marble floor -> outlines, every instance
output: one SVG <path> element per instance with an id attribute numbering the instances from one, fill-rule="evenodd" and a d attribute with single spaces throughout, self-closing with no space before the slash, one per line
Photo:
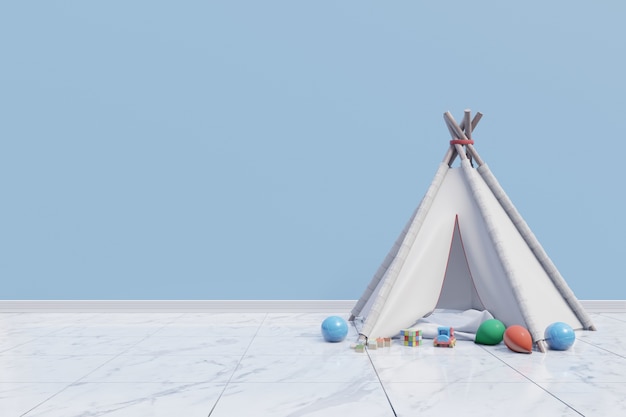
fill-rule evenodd
<path id="1" fill-rule="evenodd" d="M 0 313 L 0 417 L 145 417 L 210 417 L 409 416 L 626 416 L 626 313 L 591 313 L 599 332 L 577 332 L 577 341 L 569 351 L 526 354 L 514 354 L 502 344 L 491 347 L 460 341 L 454 349 L 436 348 L 429 344 L 414 348 L 397 345 L 360 354 L 348 347 L 357 338 L 353 327 L 347 341 L 334 344 L 323 342 L 318 328 L 326 313 Z"/>

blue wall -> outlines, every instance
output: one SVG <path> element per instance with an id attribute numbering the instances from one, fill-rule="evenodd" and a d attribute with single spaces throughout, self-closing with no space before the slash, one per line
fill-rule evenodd
<path id="1" fill-rule="evenodd" d="M 578 296 L 584 299 L 626 299 L 626 285 L 620 277 L 626 250 L 623 244 L 625 204 L 617 139 L 622 128 L 626 65 L 620 51 L 626 31 L 620 19 L 624 5 L 592 5 L 580 2 L 471 5 L 461 1 L 439 5 L 402 2 L 391 5 L 375 2 L 187 2 L 183 3 L 139 1 L 26 5 L 18 2 L 0 5 L 0 139 L 0 274 L 4 299 L 357 299 L 428 186 L 450 138 L 440 115 L 450 109 L 459 118 L 466 106 L 487 114 L 476 131 L 477 146 Z"/>

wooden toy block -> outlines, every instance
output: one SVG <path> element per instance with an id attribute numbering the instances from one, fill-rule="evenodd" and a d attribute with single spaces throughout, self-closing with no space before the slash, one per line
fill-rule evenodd
<path id="1" fill-rule="evenodd" d="M 360 343 L 355 346 L 355 351 L 361 353 L 363 353 L 365 349 L 365 348 L 364 344 Z"/>
<path id="2" fill-rule="evenodd" d="M 390 347 L 391 345 L 391 338 L 387 337 L 385 338 L 384 339 L 384 347 Z"/>
<path id="3" fill-rule="evenodd" d="M 378 348 L 384 347 L 384 339 L 382 338 L 378 338 L 376 339 L 377 347 L 380 347 Z"/>

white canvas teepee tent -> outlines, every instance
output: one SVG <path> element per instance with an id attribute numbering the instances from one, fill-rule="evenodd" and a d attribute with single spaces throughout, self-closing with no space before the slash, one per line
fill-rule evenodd
<path id="1" fill-rule="evenodd" d="M 473 147 L 472 132 L 482 115 L 478 112 L 472 120 L 467 109 L 462 122 L 459 126 L 449 112 L 443 115 L 452 138 L 448 151 L 423 199 L 352 311 L 352 319 L 359 317 L 364 319 L 360 334 L 366 337 L 391 337 L 437 308 L 487 310 L 507 326 L 517 324 L 527 327 L 539 350 L 545 351 L 544 330 L 551 323 L 559 321 L 567 323 L 575 329 L 595 330 L 589 317 L 508 197 L 494 176 Z M 460 167 L 451 167 L 457 156 L 461 159 Z M 474 168 L 473 160 L 479 167 Z"/>

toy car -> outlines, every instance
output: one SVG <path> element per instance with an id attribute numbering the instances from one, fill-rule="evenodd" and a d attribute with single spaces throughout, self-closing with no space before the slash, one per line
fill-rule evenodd
<path id="1" fill-rule="evenodd" d="M 449 348 L 455 347 L 456 339 L 454 335 L 454 329 L 451 327 L 445 327 L 441 326 L 443 327 L 438 327 L 438 335 L 434 338 L 433 343 L 435 347 L 451 347 Z"/>

